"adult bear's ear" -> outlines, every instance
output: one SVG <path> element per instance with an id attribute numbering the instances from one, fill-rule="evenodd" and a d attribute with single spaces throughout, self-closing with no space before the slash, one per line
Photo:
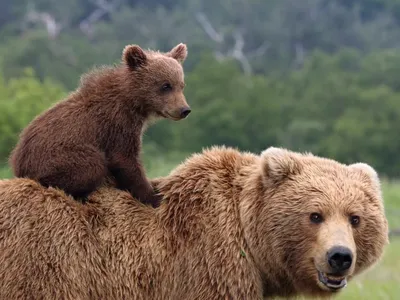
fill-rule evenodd
<path id="1" fill-rule="evenodd" d="M 270 147 L 261 153 L 262 163 L 262 170 L 265 183 L 279 184 L 287 178 L 293 175 L 299 174 L 303 168 L 301 161 L 296 153 L 280 148 Z"/>
<path id="2" fill-rule="evenodd" d="M 185 44 L 181 43 L 180 43 L 167 53 L 167 55 L 177 60 L 178 62 L 183 63 L 185 60 L 187 56 L 188 50 L 187 52 L 187 47 Z"/>
<path id="3" fill-rule="evenodd" d="M 126 45 L 123 51 L 122 58 L 124 62 L 130 69 L 135 70 L 143 66 L 147 63 L 147 57 L 144 51 L 137 45 Z"/>
<path id="4" fill-rule="evenodd" d="M 378 192 L 381 196 L 381 186 L 379 176 L 375 169 L 369 165 L 368 164 L 359 162 L 359 163 L 350 164 L 348 167 L 349 168 L 353 171 L 353 175 L 362 182 L 368 185 L 372 185 L 372 186 L 376 192 Z"/>

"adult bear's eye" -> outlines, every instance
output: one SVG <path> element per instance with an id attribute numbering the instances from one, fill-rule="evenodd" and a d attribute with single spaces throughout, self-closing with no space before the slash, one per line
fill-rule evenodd
<path id="1" fill-rule="evenodd" d="M 163 83 L 162 90 L 164 91 L 168 91 L 172 90 L 172 88 L 171 84 L 167 83 L 165 83 L 164 85 Z"/>
<path id="2" fill-rule="evenodd" d="M 316 224 L 322 223 L 323 219 L 322 215 L 318 213 L 312 213 L 310 216 L 311 223 L 312 222 Z"/>
<path id="3" fill-rule="evenodd" d="M 360 217 L 355 215 L 350 217 L 350 222 L 352 226 L 357 227 L 355 226 L 359 225 L 360 221 Z"/>

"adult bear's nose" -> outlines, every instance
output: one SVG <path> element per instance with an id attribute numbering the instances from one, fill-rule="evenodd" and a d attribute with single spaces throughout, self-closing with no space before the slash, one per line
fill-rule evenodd
<path id="1" fill-rule="evenodd" d="M 327 255 L 327 259 L 329 264 L 332 269 L 333 273 L 339 273 L 343 272 L 347 270 L 351 267 L 353 258 L 353 255 L 350 249 L 346 247 L 340 246 L 335 246 L 328 251 Z"/>

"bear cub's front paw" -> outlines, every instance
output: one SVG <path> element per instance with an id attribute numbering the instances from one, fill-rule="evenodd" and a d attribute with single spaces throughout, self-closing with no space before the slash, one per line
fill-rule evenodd
<path id="1" fill-rule="evenodd" d="M 153 195 L 148 196 L 144 202 L 144 203 L 149 204 L 154 208 L 155 208 L 159 207 L 161 202 L 163 198 L 163 197 L 160 193 L 159 195 L 157 190 L 155 190 Z"/>

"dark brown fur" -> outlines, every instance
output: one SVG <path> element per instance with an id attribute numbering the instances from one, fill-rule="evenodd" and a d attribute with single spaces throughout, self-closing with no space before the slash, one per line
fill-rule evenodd
<path id="1" fill-rule="evenodd" d="M 177 120 L 184 118 L 190 111 L 183 93 L 184 83 L 184 73 L 181 65 L 187 56 L 187 50 L 185 44 L 180 44 L 167 53 L 142 50 L 139 46 L 133 45 L 125 47 L 123 54 L 123 62 L 120 66 L 99 68 L 83 76 L 80 87 L 65 99 L 36 118 L 22 133 L 19 142 L 9 158 L 15 176 L 28 178 L 36 180 L 46 187 L 51 186 L 61 188 L 67 193 L 78 198 L 87 196 L 103 182 L 106 176 L 111 175 L 116 179 L 117 187 L 128 191 L 142 202 L 157 205 L 159 197 L 147 179 L 139 158 L 142 134 L 151 119 L 166 118 Z"/>

